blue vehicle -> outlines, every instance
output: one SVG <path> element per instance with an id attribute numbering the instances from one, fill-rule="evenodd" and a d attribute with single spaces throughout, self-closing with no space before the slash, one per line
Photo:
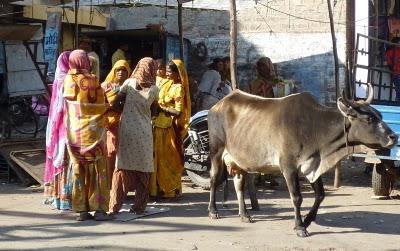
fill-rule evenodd
<path id="1" fill-rule="evenodd" d="M 396 47 L 400 47 L 400 45 L 376 38 L 358 34 L 356 44 L 353 70 L 352 75 L 354 85 L 350 87 L 349 91 L 351 96 L 355 97 L 355 99 L 360 98 L 364 95 L 363 90 L 366 90 L 367 81 L 374 86 L 374 99 L 371 105 L 381 113 L 384 120 L 396 134 L 400 136 L 400 102 L 396 100 L 396 94 L 392 79 L 393 73 L 390 66 L 387 63 L 387 51 Z M 361 157 L 365 157 L 365 162 L 374 164 L 372 175 L 372 185 L 373 191 L 376 196 L 389 196 L 391 191 L 400 175 L 400 142 L 399 144 L 390 150 L 364 154 L 356 154 L 353 156 Z"/>

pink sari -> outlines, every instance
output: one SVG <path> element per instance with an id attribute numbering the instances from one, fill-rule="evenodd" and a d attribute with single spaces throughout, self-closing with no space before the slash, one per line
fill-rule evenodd
<path id="1" fill-rule="evenodd" d="M 65 163 L 66 143 L 66 131 L 64 119 L 65 111 L 64 101 L 62 88 L 64 80 L 69 69 L 69 60 L 70 50 L 65 52 L 61 53 L 57 61 L 57 65 L 54 82 L 53 82 L 51 99 L 46 134 L 46 162 L 44 178 L 44 182 L 52 182 L 55 176 L 56 175 L 63 171 L 67 164 Z"/>

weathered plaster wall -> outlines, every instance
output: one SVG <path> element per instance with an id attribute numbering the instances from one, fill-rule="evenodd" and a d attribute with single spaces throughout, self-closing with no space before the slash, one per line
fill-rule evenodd
<path id="1" fill-rule="evenodd" d="M 272 35 L 268 33 L 249 33 L 239 35 L 238 42 L 238 69 L 240 87 L 244 88 L 246 84 L 254 79 L 256 73 L 254 64 L 260 56 L 268 56 L 276 64 L 279 75 L 286 79 L 293 79 L 298 85 L 298 89 L 302 91 L 309 91 L 322 102 L 327 103 L 333 102 L 335 98 L 334 71 L 334 64 L 332 51 L 330 34 L 325 33 L 303 34 L 285 34 L 281 33 Z M 201 39 L 193 39 L 192 43 L 204 42 L 208 49 L 208 55 L 229 55 L 229 41 L 224 36 Z M 344 47 L 345 41 L 345 37 L 339 34 L 338 39 L 339 61 L 342 67 L 345 60 Z M 344 73 L 340 74 L 342 85 L 344 82 Z"/>
<path id="2" fill-rule="evenodd" d="M 125 8 L 111 8 L 111 20 L 108 29 L 122 30 L 127 29 L 138 29 L 145 28 L 147 24 L 161 24 L 164 26 L 165 30 L 171 33 L 178 34 L 177 10 L 170 8 L 166 9 L 162 7 L 148 6 L 149 7 Z M 229 34 L 229 14 L 227 11 L 211 10 L 189 9 L 184 9 L 183 14 L 183 25 L 185 38 L 195 38 L 213 36 L 224 34 L 225 35 Z"/>
<path id="3" fill-rule="evenodd" d="M 323 103 L 333 103 L 335 96 L 332 44 L 326 0 L 291 0 L 261 1 L 256 5 L 254 0 L 237 0 L 239 29 L 238 42 L 238 63 L 239 85 L 243 89 L 255 76 L 255 62 L 259 57 L 268 56 L 277 64 L 278 73 L 285 78 L 294 80 L 299 86 L 299 90 L 310 91 Z M 195 53 L 191 53 L 189 69 L 192 77 L 198 80 L 207 63 L 216 56 L 229 56 L 229 12 L 225 10 L 184 9 L 183 16 L 184 36 L 190 40 L 194 49 L 198 43 L 205 43 L 208 54 L 207 59 L 201 62 L 195 58 Z M 178 34 L 177 23 L 177 10 L 160 7 L 142 7 L 140 8 L 116 8 L 111 10 L 112 21 L 109 28 L 118 29 L 128 29 L 143 28 L 148 24 L 162 24 L 168 32 Z M 337 4 L 333 7 L 340 65 L 342 66 L 340 73 L 341 84 L 344 85 L 344 76 L 343 65 L 345 61 L 345 32 L 346 0 L 338 0 Z M 225 9 L 226 5 L 220 8 Z"/>

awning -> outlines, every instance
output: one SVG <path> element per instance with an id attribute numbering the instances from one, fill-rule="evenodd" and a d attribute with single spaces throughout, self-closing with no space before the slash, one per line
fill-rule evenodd
<path id="1" fill-rule="evenodd" d="M 30 40 L 34 35 L 41 27 L 40 25 L 19 24 L 0 24 L 0 41 L 19 40 Z"/>
<path id="2" fill-rule="evenodd" d="M 121 37 L 128 37 L 132 38 L 134 37 L 138 37 L 146 39 L 157 39 L 164 33 L 151 29 L 134 29 L 130 30 L 117 30 L 107 31 L 103 30 L 99 31 L 93 31 L 81 32 L 80 35 L 82 36 L 86 36 L 91 38 L 106 37 L 116 38 L 116 37 L 120 38 Z"/>

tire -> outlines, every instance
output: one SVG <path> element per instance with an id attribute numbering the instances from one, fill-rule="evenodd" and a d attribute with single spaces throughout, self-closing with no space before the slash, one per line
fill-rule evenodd
<path id="1" fill-rule="evenodd" d="M 38 131 L 37 117 L 33 110 L 30 106 L 23 102 L 20 102 L 16 101 L 18 102 L 13 102 L 9 104 L 8 108 L 9 120 L 13 129 L 19 133 L 24 134 L 32 134 L 33 138 L 34 136 L 35 138 Z"/>
<path id="2" fill-rule="evenodd" d="M 379 164 L 375 164 L 372 174 L 372 183 L 373 193 L 377 196 L 389 196 L 394 184 L 394 178 L 392 174 L 387 171 L 386 170 L 385 165 L 387 165 L 387 163 L 381 163 Z"/>
<path id="3" fill-rule="evenodd" d="M 186 170 L 186 172 L 193 183 L 198 186 L 206 190 L 209 190 L 210 188 L 210 178 L 208 172 L 201 172 L 201 174 L 198 173 L 194 171 L 188 170 Z M 204 175 L 201 175 L 202 174 Z"/>

